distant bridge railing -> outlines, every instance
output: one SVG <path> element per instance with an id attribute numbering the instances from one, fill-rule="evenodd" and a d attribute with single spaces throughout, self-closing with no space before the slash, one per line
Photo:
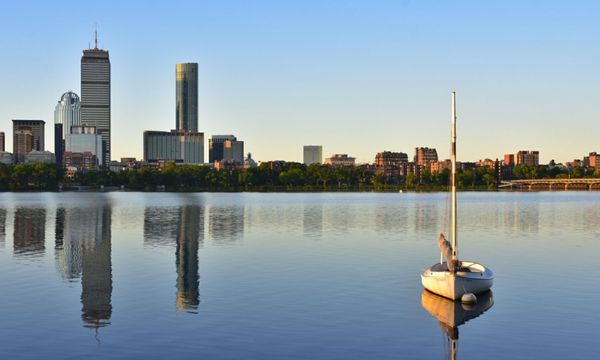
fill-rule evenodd
<path id="1" fill-rule="evenodd" d="M 600 190 L 600 178 L 584 178 L 570 179 L 535 179 L 519 180 L 501 181 L 499 188 L 521 189 L 526 188 L 529 190 L 539 189 L 558 190 L 580 189 L 595 190 Z"/>

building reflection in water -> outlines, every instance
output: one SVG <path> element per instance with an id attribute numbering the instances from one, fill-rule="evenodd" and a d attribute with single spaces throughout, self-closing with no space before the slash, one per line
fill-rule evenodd
<path id="1" fill-rule="evenodd" d="M 176 304 L 177 310 L 193 312 L 196 311 L 200 301 L 199 296 L 199 276 L 198 251 L 201 233 L 203 237 L 203 226 L 204 214 L 199 206 L 183 206 L 181 210 L 180 219 L 178 223 L 178 227 L 176 247 L 176 260 L 177 280 L 176 285 L 177 291 Z"/>
<path id="2" fill-rule="evenodd" d="M 204 234 L 204 208 L 198 205 L 185 205 L 178 207 L 149 207 L 145 208 L 144 231 L 144 244 L 154 246 L 175 245 L 175 260 L 177 277 L 176 284 L 176 309 L 180 311 L 196 312 L 200 302 L 199 285 L 199 277 L 198 250 L 203 242 Z"/>
<path id="3" fill-rule="evenodd" d="M 101 204 L 97 207 L 57 209 L 55 227 L 55 254 L 57 270 L 63 279 L 71 281 L 81 278 L 81 287 L 82 318 L 85 327 L 97 328 L 109 325 L 112 312 L 111 298 L 112 294 L 111 234 L 111 210 L 109 206 Z"/>
<path id="4" fill-rule="evenodd" d="M 446 347 L 445 352 L 448 359 L 456 359 L 458 351 L 458 340 L 459 336 L 458 327 L 462 325 L 466 322 L 479 316 L 492 307 L 494 303 L 492 291 L 477 295 L 477 302 L 474 304 L 463 304 L 459 301 L 453 301 L 437 295 L 423 289 L 421 300 L 422 305 L 431 315 L 437 319 L 442 330 L 446 336 Z"/>
<path id="5" fill-rule="evenodd" d="M 144 245 L 153 246 L 172 246 L 176 241 L 179 226 L 181 209 L 179 206 L 175 207 L 163 207 L 154 206 L 150 207 L 146 207 L 144 211 Z"/>
<path id="6" fill-rule="evenodd" d="M 2 208 L 0 208 L 0 248 L 4 248 L 5 246 L 6 232 L 6 210 Z"/>
<path id="7" fill-rule="evenodd" d="M 303 208 L 302 228 L 304 237 L 311 238 L 321 238 L 323 231 L 323 204 L 321 203 L 319 204 L 305 204 Z"/>
<path id="8" fill-rule="evenodd" d="M 208 210 L 208 235 L 210 243 L 221 245 L 232 244 L 243 237 L 245 220 L 245 208 L 242 206 L 211 206 Z"/>
<path id="9" fill-rule="evenodd" d="M 443 229 L 449 227 L 448 217 L 443 215 L 444 213 L 440 213 L 439 210 L 445 210 L 439 207 L 436 203 L 425 202 L 421 202 L 417 201 L 414 206 L 415 231 L 419 232 L 434 229 L 439 229 L 441 225 L 440 222 L 440 218 L 445 220 Z"/>
<path id="10" fill-rule="evenodd" d="M 43 256 L 45 251 L 45 235 L 46 209 L 42 208 L 19 208 L 15 210 L 14 219 L 13 251 L 15 256 Z"/>

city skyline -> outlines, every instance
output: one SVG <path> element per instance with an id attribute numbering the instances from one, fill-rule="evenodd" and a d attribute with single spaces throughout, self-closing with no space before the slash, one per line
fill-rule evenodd
<path id="1" fill-rule="evenodd" d="M 459 97 L 459 159 L 465 161 L 501 157 L 518 149 L 540 150 L 540 163 L 570 161 L 600 148 L 594 134 L 600 130 L 594 87 L 600 76 L 595 64 L 600 50 L 595 40 L 600 28 L 594 20 L 600 5 L 583 2 L 575 4 L 547 3 L 543 6 L 518 2 L 495 4 L 413 3 L 313 2 L 293 3 L 263 2 L 252 4 L 234 1 L 227 4 L 191 3 L 186 14 L 166 15 L 169 3 L 142 4 L 139 19 L 127 16 L 136 3 L 90 4 L 74 11 L 75 21 L 63 24 L 53 21 L 60 10 L 40 2 L 29 23 L 18 23 L 7 14 L 25 11 L 25 5 L 8 3 L 0 27 L 5 35 L 1 44 L 8 55 L 0 60 L 3 83 L 0 99 L 0 130 L 10 135 L 11 119 L 41 119 L 52 124 L 55 101 L 68 90 L 81 94 L 79 64 L 82 49 L 92 47 L 94 23 L 98 23 L 100 47 L 111 51 L 113 160 L 130 155 L 142 159 L 143 130 L 162 129 L 172 121 L 175 102 L 172 74 L 174 63 L 198 62 L 198 131 L 206 133 L 205 145 L 211 134 L 234 133 L 245 140 L 247 150 L 258 160 L 282 160 L 302 162 L 302 146 L 308 144 L 322 144 L 324 156 L 342 152 L 357 158 L 358 163 L 373 162 L 374 154 L 385 150 L 407 152 L 421 145 L 438 149 L 440 159 L 448 158 L 449 92 L 456 89 Z M 69 41 L 53 42 L 48 39 L 59 38 L 68 29 Z M 47 130 L 45 144 L 53 144 L 53 131 Z M 12 136 L 6 136 L 6 149 L 12 149 Z M 173 42 L 179 32 L 187 35 Z M 149 53 L 141 63 L 138 55 Z M 142 26 L 150 22 L 158 26 Z"/>

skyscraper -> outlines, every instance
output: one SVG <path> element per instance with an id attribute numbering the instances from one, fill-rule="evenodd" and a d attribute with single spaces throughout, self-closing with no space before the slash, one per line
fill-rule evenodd
<path id="1" fill-rule="evenodd" d="M 109 52 L 98 48 L 97 35 L 94 49 L 88 49 L 83 51 L 83 55 L 81 59 L 81 125 L 90 126 L 95 126 L 102 139 L 103 157 L 103 163 L 106 167 L 110 164 L 111 154 L 111 72 L 109 56 Z"/>
<path id="2" fill-rule="evenodd" d="M 183 63 L 181 64 L 176 64 L 176 129 L 194 132 L 198 131 L 198 63 Z"/>
<path id="3" fill-rule="evenodd" d="M 0 132 L 0 151 L 3 152 L 5 151 L 5 134 L 4 132 Z"/>
<path id="4" fill-rule="evenodd" d="M 62 140 L 66 140 L 70 132 L 71 126 L 81 125 L 81 105 L 79 96 L 73 92 L 70 91 L 63 94 L 55 107 L 54 118 L 55 124 L 62 124 Z"/>

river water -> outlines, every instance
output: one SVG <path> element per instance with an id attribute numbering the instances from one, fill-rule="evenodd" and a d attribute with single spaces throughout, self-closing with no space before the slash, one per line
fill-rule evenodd
<path id="1" fill-rule="evenodd" d="M 184 193 L 0 193 L 0 359 L 61 358 L 65 359 L 170 358 L 243 359 L 441 359 L 450 355 L 452 339 L 460 358 L 513 359 L 598 359 L 600 284 L 600 192 L 459 193 L 459 257 L 483 263 L 494 270 L 493 305 L 452 332 L 438 320 L 446 307 L 432 308 L 422 291 L 419 272 L 439 260 L 436 242 L 439 232 L 448 230 L 448 194 L 380 193 Z"/>

